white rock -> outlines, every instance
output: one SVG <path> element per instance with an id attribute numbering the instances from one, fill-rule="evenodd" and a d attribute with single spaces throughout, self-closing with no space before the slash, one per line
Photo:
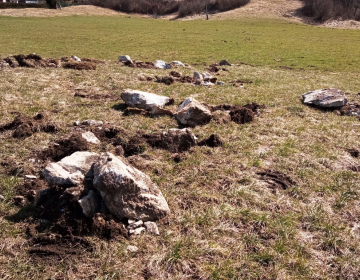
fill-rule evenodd
<path id="1" fill-rule="evenodd" d="M 138 247 L 130 245 L 127 247 L 127 251 L 130 251 L 128 252 L 134 253 L 138 251 Z"/>
<path id="2" fill-rule="evenodd" d="M 92 132 L 88 131 L 84 133 L 82 133 L 82 136 L 87 142 L 95 144 L 99 144 L 100 142 L 100 141 Z"/>
<path id="3" fill-rule="evenodd" d="M 119 56 L 119 61 L 122 62 L 128 62 L 133 63 L 132 58 L 131 60 L 130 56 L 126 55 L 122 56 Z"/>
<path id="4" fill-rule="evenodd" d="M 37 177 L 33 175 L 25 175 L 25 178 L 28 179 L 36 179 Z"/>
<path id="5" fill-rule="evenodd" d="M 128 224 L 130 225 L 136 222 L 135 220 L 129 219 L 128 220 Z"/>
<path id="6" fill-rule="evenodd" d="M 173 61 L 172 64 L 179 66 L 185 67 L 185 66 L 182 62 L 178 61 Z"/>
<path id="7" fill-rule="evenodd" d="M 5 197 L 1 195 L 0 196 L 0 200 L 5 200 Z"/>
<path id="8" fill-rule="evenodd" d="M 106 206 L 111 213 L 120 219 L 125 218 L 146 221 L 157 220 L 163 218 L 171 212 L 166 201 L 158 187 L 151 180 L 149 176 L 124 162 L 119 158 L 110 153 L 103 153 L 94 166 L 94 175 L 93 186 L 99 191 Z"/>
<path id="9" fill-rule="evenodd" d="M 77 126 L 81 123 L 79 121 L 75 121 L 73 124 L 75 126 Z"/>
<path id="10" fill-rule="evenodd" d="M 50 185 L 76 185 L 82 183 L 86 174 L 88 173 L 91 168 L 92 164 L 99 158 L 99 155 L 95 153 L 84 151 L 86 152 L 76 152 L 69 156 L 64 158 L 60 161 L 56 163 L 49 163 L 43 171 L 43 174 L 45 178 Z"/>
<path id="11" fill-rule="evenodd" d="M 145 222 L 144 225 L 147 231 L 148 232 L 155 235 L 159 235 L 159 231 L 156 223 L 155 222 L 147 221 L 149 222 Z"/>
<path id="12" fill-rule="evenodd" d="M 207 81 L 200 84 L 202 86 L 213 86 L 214 84 L 210 82 Z"/>
<path id="13" fill-rule="evenodd" d="M 169 69 L 171 68 L 171 64 L 169 64 L 164 61 L 160 60 L 156 60 L 154 63 L 154 65 L 156 68 L 163 69 Z"/>
<path id="14" fill-rule="evenodd" d="M 143 230 L 144 232 L 145 228 L 143 227 L 139 227 L 133 230 L 129 230 L 129 234 L 132 235 L 140 235 Z"/>
<path id="15" fill-rule="evenodd" d="M 346 105 L 347 101 L 347 99 L 344 92 L 338 89 L 330 88 L 328 89 L 324 89 L 312 91 L 306 93 L 302 95 L 304 105 L 305 104 L 310 104 L 328 108 L 329 107 L 340 107 Z"/>
<path id="16" fill-rule="evenodd" d="M 71 58 L 76 61 L 79 62 L 81 62 L 81 59 L 76 56 L 72 55 Z"/>
<path id="17" fill-rule="evenodd" d="M 100 201 L 99 199 L 92 190 L 90 190 L 87 196 L 84 197 L 79 200 L 78 201 L 78 202 L 82 208 L 83 212 L 83 214 L 87 217 L 92 217 L 100 207 Z"/>
<path id="18" fill-rule="evenodd" d="M 202 75 L 198 72 L 196 70 L 193 74 L 193 79 L 202 80 Z"/>
<path id="19" fill-rule="evenodd" d="M 211 74 L 207 73 L 202 73 L 203 80 L 204 79 L 209 78 L 209 79 L 213 78 Z"/>
<path id="20" fill-rule="evenodd" d="M 86 120 L 85 120 L 80 124 L 90 126 L 99 126 L 103 125 L 103 122 L 102 121 L 98 121 L 90 119 Z"/>
<path id="21" fill-rule="evenodd" d="M 175 117 L 181 124 L 193 127 L 197 125 L 202 125 L 207 123 L 210 122 L 211 118 L 212 118 L 212 114 L 209 109 L 205 108 L 202 104 L 193 98 L 189 97 L 190 98 L 186 98 L 184 102 L 177 108 L 177 110 L 174 115 Z"/>
<path id="22" fill-rule="evenodd" d="M 154 106 L 161 108 L 170 101 L 169 97 L 157 95 L 157 94 L 134 90 L 127 89 L 121 94 L 121 98 L 128 106 L 146 110 L 151 112 Z"/>
<path id="23" fill-rule="evenodd" d="M 218 80 L 217 85 L 224 85 L 226 83 L 222 81 L 219 81 Z"/>
<path id="24" fill-rule="evenodd" d="M 136 222 L 128 225 L 127 229 L 129 230 L 131 229 L 135 229 L 139 227 L 144 224 L 142 220 L 140 220 Z"/>

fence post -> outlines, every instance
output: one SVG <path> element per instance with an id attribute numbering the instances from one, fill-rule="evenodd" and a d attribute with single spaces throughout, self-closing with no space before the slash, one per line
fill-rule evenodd
<path id="1" fill-rule="evenodd" d="M 207 5 L 206 3 L 206 20 L 209 20 L 208 12 Z"/>

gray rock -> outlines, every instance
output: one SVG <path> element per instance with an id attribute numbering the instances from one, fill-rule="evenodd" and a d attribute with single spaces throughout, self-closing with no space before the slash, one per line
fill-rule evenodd
<path id="1" fill-rule="evenodd" d="M 154 106 L 155 107 L 161 108 L 164 106 L 170 101 L 169 97 L 157 95 L 157 94 L 134 90 L 127 89 L 121 94 L 121 98 L 128 106 L 146 110 L 148 111 L 152 111 Z"/>
<path id="2" fill-rule="evenodd" d="M 193 74 L 193 79 L 202 80 L 202 75 L 198 72 L 196 70 Z"/>
<path id="3" fill-rule="evenodd" d="M 135 229 L 143 225 L 144 224 L 142 220 L 129 224 L 127 228 L 128 230 Z"/>
<path id="4" fill-rule="evenodd" d="M 33 175 L 25 175 L 25 178 L 28 179 L 36 179 L 37 177 Z"/>
<path id="5" fill-rule="evenodd" d="M 134 253 L 138 251 L 138 247 L 130 245 L 127 247 L 127 251 L 130 251 L 128 252 Z"/>
<path id="6" fill-rule="evenodd" d="M 80 124 L 88 126 L 99 126 L 103 125 L 103 122 L 102 121 L 98 121 L 90 119 L 86 120 L 85 120 Z"/>
<path id="7" fill-rule="evenodd" d="M 316 105 L 318 106 L 327 108 L 332 107 L 341 107 L 345 105 L 346 105 L 347 101 L 348 101 L 346 97 L 344 92 L 338 89 L 330 88 L 328 89 L 324 89 L 312 91 L 306 93 L 302 95 L 304 105 L 305 104 L 312 105 Z"/>
<path id="8" fill-rule="evenodd" d="M 233 65 L 226 60 L 221 60 L 219 64 L 221 66 L 231 66 Z"/>
<path id="9" fill-rule="evenodd" d="M 131 56 L 125 55 L 123 56 L 119 56 L 119 61 L 122 62 L 130 62 L 132 65 L 133 62 L 131 58 L 129 57 Z"/>
<path id="10" fill-rule="evenodd" d="M 178 61 L 173 61 L 172 64 L 179 66 L 185 67 L 185 66 L 182 62 Z"/>
<path id="11" fill-rule="evenodd" d="M 87 142 L 95 144 L 100 144 L 100 141 L 92 132 L 88 131 L 84 133 L 82 133 L 82 138 L 84 138 Z"/>
<path id="12" fill-rule="evenodd" d="M 42 172 L 45 178 L 50 185 L 69 185 L 67 186 L 81 184 L 91 168 L 92 164 L 99 158 L 99 155 L 95 153 L 84 151 L 86 152 L 76 152 L 69 156 L 64 158 L 60 161 L 56 163 L 49 163 L 46 167 Z"/>
<path id="13" fill-rule="evenodd" d="M 5 197 L 1 195 L 0 194 L 0 199 L 1 201 L 5 200 Z"/>
<path id="14" fill-rule="evenodd" d="M 171 68 L 171 64 L 167 63 L 164 61 L 160 60 L 156 60 L 154 63 L 154 66 L 159 69 L 169 69 Z"/>
<path id="15" fill-rule="evenodd" d="M 184 102 L 177 108 L 177 110 L 174 115 L 175 117 L 181 124 L 186 125 L 191 127 L 195 127 L 197 125 L 202 125 L 208 123 L 212 119 L 212 115 L 211 111 L 204 106 L 199 102 L 193 98 L 189 97 L 190 98 L 186 98 Z"/>
<path id="16" fill-rule="evenodd" d="M 76 121 L 72 124 L 75 126 L 79 126 L 80 124 L 80 122 L 78 121 Z"/>
<path id="17" fill-rule="evenodd" d="M 78 200 L 78 202 L 82 208 L 83 214 L 87 217 L 92 217 L 97 211 L 100 207 L 101 206 L 101 202 L 99 198 L 94 192 L 93 190 L 90 190 L 87 196 L 83 197 L 82 199 Z"/>
<path id="18" fill-rule="evenodd" d="M 219 81 L 218 80 L 217 85 L 224 85 L 226 83 L 222 81 Z"/>
<path id="19" fill-rule="evenodd" d="M 149 222 L 145 222 L 144 225 L 147 231 L 148 232 L 155 235 L 159 235 L 159 231 L 156 223 L 155 222 L 147 221 Z"/>
<path id="20" fill-rule="evenodd" d="M 124 162 L 119 158 L 110 153 L 102 153 L 99 159 L 94 166 L 94 175 L 93 186 L 99 191 L 106 206 L 111 213 L 120 219 L 125 218 L 146 221 L 157 220 L 163 218 L 169 214 L 170 210 L 166 201 L 158 187 L 152 182 L 149 176 Z"/>

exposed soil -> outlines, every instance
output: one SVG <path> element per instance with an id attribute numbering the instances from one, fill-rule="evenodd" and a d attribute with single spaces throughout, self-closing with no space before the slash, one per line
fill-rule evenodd
<path id="1" fill-rule="evenodd" d="M 59 131 L 60 129 L 56 124 L 47 121 L 46 114 L 42 113 L 38 113 L 35 117 L 31 118 L 20 114 L 16 116 L 14 120 L 10 123 L 0 126 L 0 132 L 8 130 L 14 130 L 12 136 L 15 138 L 25 138 L 30 136 L 37 132 L 44 132 L 53 133 Z"/>
<path id="2" fill-rule="evenodd" d="M 121 100 L 121 98 L 119 95 L 113 94 L 88 94 L 85 92 L 79 91 L 81 90 L 76 90 L 74 97 L 78 97 L 91 99 L 96 100 L 110 100 L 112 101 Z"/>
<path id="3" fill-rule="evenodd" d="M 218 147 L 223 146 L 224 142 L 223 141 L 218 135 L 214 134 L 213 133 L 210 137 L 205 139 L 198 143 L 199 146 Z"/>
<path id="4" fill-rule="evenodd" d="M 151 116 L 151 113 L 150 112 L 143 109 L 133 108 L 134 107 L 129 107 L 125 109 L 123 113 L 124 116 L 141 115 L 146 116 Z"/>
<path id="5" fill-rule="evenodd" d="M 154 65 L 154 63 L 152 62 L 133 61 L 133 63 L 129 62 L 124 62 L 123 64 L 130 67 L 137 68 L 153 69 L 157 69 Z"/>
<path id="6" fill-rule="evenodd" d="M 220 65 L 217 63 L 209 65 L 210 66 L 206 69 L 210 72 L 214 72 L 215 73 L 220 71 L 221 69 Z"/>
<path id="7" fill-rule="evenodd" d="M 181 78 L 182 76 L 183 75 L 179 72 L 175 71 L 172 71 L 168 74 L 171 76 L 177 78 Z"/>
<path id="8" fill-rule="evenodd" d="M 54 161 L 58 161 L 67 156 L 69 156 L 75 152 L 80 151 L 87 151 L 89 148 L 89 144 L 81 135 L 81 134 L 76 133 L 67 138 L 64 138 L 57 140 L 57 142 L 53 144 L 47 149 L 39 153 L 39 158 L 45 160 L 49 159 L 50 160 Z"/>
<path id="9" fill-rule="evenodd" d="M 127 157 L 140 154 L 144 152 L 146 149 L 147 144 L 145 139 L 140 135 L 138 135 L 128 138 L 122 136 L 114 138 L 112 142 L 113 146 L 117 146 L 121 145 L 123 148 L 124 152 L 124 156 Z"/>
<path id="10" fill-rule="evenodd" d="M 284 174 L 280 172 L 271 170 L 265 170 L 261 172 L 257 172 L 256 174 L 261 175 L 261 179 L 267 182 L 270 186 L 270 188 L 277 189 L 281 189 L 285 190 L 289 188 L 294 185 L 295 185 L 295 183 L 291 178 Z"/>
<path id="11" fill-rule="evenodd" d="M 169 85 L 173 84 L 175 81 L 175 79 L 171 76 L 165 76 L 163 77 L 155 76 L 156 80 L 156 82 L 161 83 L 165 83 L 163 84 Z"/>
<path id="12" fill-rule="evenodd" d="M 359 150 L 355 148 L 352 148 L 347 150 L 352 157 L 357 158 L 360 156 L 360 152 Z"/>
<path id="13" fill-rule="evenodd" d="M 243 124 L 248 123 L 253 121 L 255 115 L 253 111 L 245 107 L 240 108 L 234 109 L 230 111 L 231 120 L 236 123 L 241 124 Z"/>
<path id="14" fill-rule="evenodd" d="M 47 184 L 45 181 L 41 180 L 37 180 L 31 179 L 33 180 L 24 180 L 26 181 L 22 184 L 15 187 L 14 190 L 17 195 L 22 196 L 29 202 L 32 202 L 34 199 L 36 195 L 36 191 L 39 190 L 47 188 Z"/>
<path id="15" fill-rule="evenodd" d="M 100 130 L 96 128 L 91 130 L 99 140 L 103 142 L 112 143 L 113 139 L 117 137 L 115 136 L 121 135 L 122 137 L 126 137 L 127 135 L 126 131 L 123 129 L 119 127 L 112 125 L 104 125 L 106 124 L 102 125 L 102 129 Z"/>
<path id="16" fill-rule="evenodd" d="M 18 67 L 39 68 L 57 68 L 61 67 L 79 70 L 96 70 L 96 65 L 100 63 L 104 63 L 104 61 L 88 58 L 82 58 L 81 62 L 77 62 L 71 58 L 67 57 L 63 57 L 62 59 L 57 59 L 49 58 L 45 59 L 40 56 L 35 54 L 31 54 L 27 55 L 20 54 L 18 55 L 10 56 L 3 59 L 3 61 L 7 63 L 14 68 Z"/>
<path id="17" fill-rule="evenodd" d="M 343 116 L 350 116 L 354 115 L 356 116 L 360 116 L 360 104 L 356 103 L 349 103 L 340 108 L 340 114 Z"/>
<path id="18" fill-rule="evenodd" d="M 240 80 L 236 80 L 229 82 L 231 83 L 238 84 L 242 85 L 247 83 L 252 84 L 253 82 L 254 81 Z"/>

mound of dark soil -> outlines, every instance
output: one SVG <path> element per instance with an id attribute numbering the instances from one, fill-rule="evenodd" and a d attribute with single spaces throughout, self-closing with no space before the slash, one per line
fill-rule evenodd
<path id="1" fill-rule="evenodd" d="M 60 61 L 56 59 L 44 59 L 40 56 L 35 54 L 31 54 L 27 55 L 20 54 L 18 55 L 12 56 L 5 58 L 4 59 L 5 62 L 9 63 L 10 66 L 14 68 L 19 67 L 40 68 L 55 67 L 59 67 L 60 63 Z"/>
<path id="2" fill-rule="evenodd" d="M 285 190 L 289 188 L 294 185 L 295 185 L 295 183 L 291 178 L 284 174 L 278 171 L 269 170 L 265 170 L 261 172 L 257 172 L 256 174 L 261 175 L 261 179 L 265 181 L 269 184 L 271 188 L 276 189 L 281 189 Z"/>
<path id="3" fill-rule="evenodd" d="M 156 82 L 161 83 L 165 83 L 163 84 L 169 85 L 173 84 L 175 81 L 175 79 L 171 76 L 165 76 L 163 77 L 155 76 L 156 80 Z"/>
<path id="4" fill-rule="evenodd" d="M 360 112 L 360 104 L 356 103 L 349 103 L 342 107 L 341 107 L 340 111 L 341 115 L 345 116 L 349 116 L 353 115 L 353 114 L 357 116 Z"/>
<path id="5" fill-rule="evenodd" d="M 347 150 L 352 157 L 357 158 L 360 156 L 360 152 L 359 150 L 355 148 L 352 148 Z"/>
<path id="6" fill-rule="evenodd" d="M 143 153 L 146 149 L 147 144 L 145 139 L 140 135 L 138 135 L 128 138 L 122 137 L 118 137 L 112 141 L 113 146 L 117 146 L 121 145 L 123 148 L 124 152 L 124 156 L 126 157 Z"/>
<path id="7" fill-rule="evenodd" d="M 198 143 L 199 146 L 218 147 L 223 146 L 224 142 L 223 141 L 218 135 L 214 134 L 212 134 L 209 138 L 205 139 Z"/>
<path id="8" fill-rule="evenodd" d="M 215 73 L 220 71 L 221 69 L 220 65 L 217 63 L 209 65 L 210 66 L 206 69 L 210 72 L 215 72 Z"/>
<path id="9" fill-rule="evenodd" d="M 49 148 L 43 151 L 39 154 L 39 158 L 45 160 L 49 159 L 53 161 L 58 161 L 67 156 L 69 156 L 75 152 L 80 151 L 86 151 L 89 149 L 89 145 L 87 141 L 79 134 L 74 134 L 67 138 L 59 139 L 56 143 L 52 144 Z"/>
<path id="10" fill-rule="evenodd" d="M 135 68 L 139 68 L 152 69 L 156 69 L 156 67 L 155 67 L 153 62 L 147 62 L 137 61 L 133 61 L 133 63 L 129 62 L 122 63 L 124 64 L 124 65 Z"/>
<path id="11" fill-rule="evenodd" d="M 172 71 L 168 74 L 171 76 L 177 78 L 181 78 L 182 76 L 182 74 L 176 71 Z"/>
<path id="12" fill-rule="evenodd" d="M 63 64 L 63 68 L 67 69 L 84 70 L 96 70 L 97 65 L 93 62 L 83 61 L 80 62 L 72 61 Z"/>
<path id="13" fill-rule="evenodd" d="M 120 135 L 123 137 L 125 137 L 127 136 L 127 132 L 123 129 L 119 127 L 112 125 L 103 125 L 101 130 L 97 129 L 92 129 L 92 131 L 99 140 L 103 142 L 112 143 L 113 139 Z"/>
<path id="14" fill-rule="evenodd" d="M 230 111 L 231 120 L 239 124 L 243 124 L 248 123 L 253 121 L 255 115 L 253 111 L 249 109 L 244 107 L 239 107 L 241 108 L 237 108 Z"/>
<path id="15" fill-rule="evenodd" d="M 30 136 L 37 132 L 44 132 L 51 133 L 59 131 L 60 129 L 56 124 L 47 121 L 46 115 L 43 113 L 38 113 L 35 117 L 31 118 L 20 114 L 16 116 L 14 120 L 10 123 L 0 126 L 0 132 L 7 130 L 15 130 L 12 135 L 15 138 L 25 138 Z"/>

